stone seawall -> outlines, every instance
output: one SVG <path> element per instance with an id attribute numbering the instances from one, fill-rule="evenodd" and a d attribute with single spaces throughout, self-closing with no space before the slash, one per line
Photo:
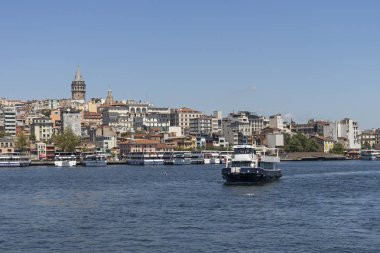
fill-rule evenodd
<path id="1" fill-rule="evenodd" d="M 293 153 L 287 153 L 282 155 L 281 157 L 281 161 L 314 161 L 321 160 L 346 160 L 347 158 L 343 155 L 339 155 L 326 153 L 320 152 L 295 152 Z"/>

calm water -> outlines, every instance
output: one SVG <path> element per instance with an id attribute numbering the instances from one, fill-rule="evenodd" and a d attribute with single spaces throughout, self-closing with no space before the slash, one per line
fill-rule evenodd
<path id="1" fill-rule="evenodd" d="M 14 169 L 0 168 L 0 252 L 362 252 L 380 252 L 380 161 L 344 161 L 340 162 L 294 162 L 281 163 L 284 176 L 277 182 L 261 186 L 224 186 L 220 171 L 221 166 L 212 165 L 135 167 L 131 166 L 109 166 L 105 168 L 71 168 L 33 167 Z"/>

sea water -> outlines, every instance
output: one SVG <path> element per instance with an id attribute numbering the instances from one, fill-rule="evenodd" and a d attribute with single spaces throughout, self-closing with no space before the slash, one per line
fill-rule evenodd
<path id="1" fill-rule="evenodd" d="M 0 252 L 362 252 L 380 252 L 380 161 L 334 161 L 329 162 L 284 162 L 280 164 L 284 176 L 279 181 L 260 186 L 226 186 L 221 175 L 222 165 L 148 166 L 136 166 L 118 165 L 101 168 L 78 167 L 72 168 L 38 167 L 0 168 Z"/>

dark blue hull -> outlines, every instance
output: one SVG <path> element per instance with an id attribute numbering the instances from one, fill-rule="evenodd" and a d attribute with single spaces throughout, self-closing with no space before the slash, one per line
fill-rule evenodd
<path id="1" fill-rule="evenodd" d="M 226 168 L 222 169 L 222 177 L 226 180 L 226 184 L 261 184 L 277 180 L 282 176 L 281 169 L 274 169 L 252 168 L 246 168 Z"/>

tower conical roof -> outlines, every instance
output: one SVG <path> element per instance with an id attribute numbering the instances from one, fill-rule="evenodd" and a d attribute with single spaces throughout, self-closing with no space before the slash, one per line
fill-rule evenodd
<path id="1" fill-rule="evenodd" d="M 79 66 L 78 66 L 75 77 L 74 81 L 83 81 L 82 77 L 80 73 L 80 69 Z"/>

